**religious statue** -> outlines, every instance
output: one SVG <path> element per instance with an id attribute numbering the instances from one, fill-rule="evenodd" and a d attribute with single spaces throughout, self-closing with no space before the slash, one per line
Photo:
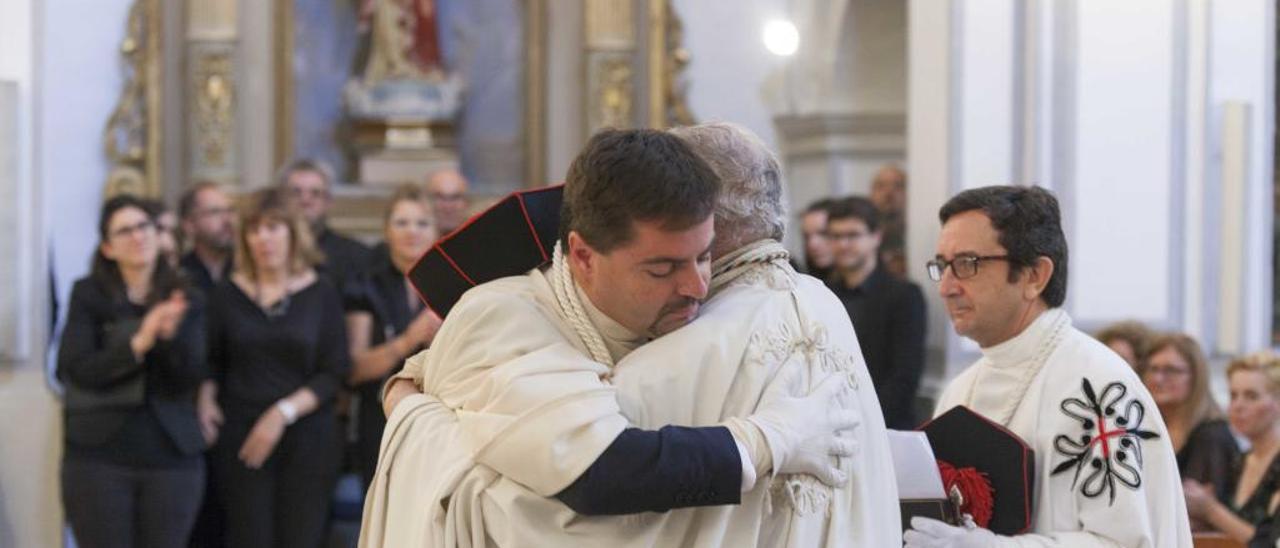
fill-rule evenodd
<path id="1" fill-rule="evenodd" d="M 364 0 L 361 9 L 362 25 L 370 30 L 369 56 L 363 75 L 366 83 L 374 83 L 390 78 L 424 78 L 438 80 L 443 78 L 443 66 L 437 33 L 435 4 L 433 0 Z"/>
<path id="2" fill-rule="evenodd" d="M 365 61 L 348 83 L 345 92 L 349 113 L 358 118 L 408 118 L 435 121 L 453 120 L 458 110 L 462 88 L 461 80 L 445 66 L 439 41 L 437 7 L 434 0 L 360 0 L 360 14 L 367 54 Z"/>

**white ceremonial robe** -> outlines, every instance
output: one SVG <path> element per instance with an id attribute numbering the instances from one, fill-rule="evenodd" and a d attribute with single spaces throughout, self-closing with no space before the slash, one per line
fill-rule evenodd
<path id="1" fill-rule="evenodd" d="M 423 390 L 445 402 L 445 408 L 430 404 L 424 395 L 409 396 L 394 409 L 384 433 L 378 469 L 366 499 L 360 546 L 618 546 L 901 546 L 896 492 L 882 418 L 847 317 L 837 301 L 807 277 L 796 291 L 741 284 L 726 290 L 727 301 L 712 300 L 705 310 L 717 310 L 714 330 L 740 329 L 712 341 L 698 332 L 644 360 L 623 360 L 616 371 L 689 367 L 687 392 L 666 394 L 633 410 L 654 427 L 671 422 L 714 424 L 722 417 L 746 415 L 755 408 L 762 390 L 784 364 L 806 367 L 802 390 L 817 370 L 850 369 L 859 385 L 856 398 L 863 415 L 859 457 L 841 465 L 852 478 L 849 485 L 833 492 L 810 478 L 776 478 L 743 495 L 743 505 L 621 516 L 581 517 L 552 497 L 575 480 L 625 427 L 614 388 L 601 379 L 609 371 L 587 357 L 587 351 L 556 308 L 546 271 L 484 284 L 467 293 L 450 314 L 430 350 L 409 360 L 405 375 L 421 374 Z M 731 317 L 752 310 L 777 314 L 775 318 Z M 747 356 L 748 367 L 738 368 L 749 345 L 759 355 Z M 637 377 L 637 394 L 653 387 Z M 671 421 L 651 422 L 660 413 L 670 413 Z M 666 337 L 673 337 L 699 325 L 700 320 Z"/>
<path id="2" fill-rule="evenodd" d="M 429 349 L 407 360 L 403 375 L 419 380 L 420 389 L 444 402 L 445 408 L 429 404 L 423 395 L 410 396 L 394 408 L 384 432 L 377 471 L 367 494 L 360 540 L 360 546 L 411 547 L 550 546 L 565 542 L 563 536 L 546 536 L 574 523 L 600 521 L 578 516 L 552 497 L 579 477 L 628 424 L 619 411 L 614 390 L 600 378 L 608 373 L 607 367 L 592 360 L 580 339 L 558 310 L 547 272 L 535 269 L 525 275 L 492 281 L 470 290 L 457 302 Z"/>
<path id="3" fill-rule="evenodd" d="M 850 483 L 834 490 L 809 476 L 764 478 L 742 498 L 741 505 L 698 508 L 667 513 L 657 545 L 663 546 L 893 547 L 902 545 L 897 490 L 889 446 L 881 409 L 847 312 L 834 295 L 819 280 L 796 273 L 785 260 L 753 265 L 709 300 L 697 321 L 635 350 L 617 365 L 613 379 L 624 414 L 639 427 L 654 429 L 667 424 L 713 425 L 730 417 L 744 417 L 754 412 L 765 390 L 785 368 L 802 368 L 804 383 L 791 393 L 808 393 L 812 378 L 835 370 L 851 373 L 857 385 L 843 405 L 857 408 L 863 423 L 854 433 L 859 449 L 856 456 L 841 463 Z"/>
<path id="4" fill-rule="evenodd" d="M 954 379 L 939 399 L 936 415 L 962 404 L 998 423 L 1008 419 L 1007 427 L 1035 451 L 1034 505 L 1031 533 L 1005 539 L 1023 546 L 1166 548 L 1193 546 L 1176 460 L 1165 425 L 1148 391 L 1133 370 L 1117 355 L 1088 335 L 1073 328 L 1064 310 L 1050 308 L 1015 338 L 982 351 L 984 356 Z M 1023 375 L 1039 362 L 1044 364 L 1033 376 Z"/>

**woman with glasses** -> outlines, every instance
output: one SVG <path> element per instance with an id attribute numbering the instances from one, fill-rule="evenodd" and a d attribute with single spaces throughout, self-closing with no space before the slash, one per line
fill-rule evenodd
<path id="1" fill-rule="evenodd" d="M 1270 353 L 1260 353 L 1231 361 L 1227 369 L 1231 398 L 1228 412 L 1231 426 L 1249 441 L 1250 450 L 1239 459 L 1234 469 L 1234 486 L 1227 501 L 1218 500 L 1211 489 L 1189 481 L 1184 486 L 1188 511 L 1192 518 L 1205 522 L 1238 542 L 1249 542 L 1276 509 L 1280 494 L 1280 389 L 1280 357 Z"/>
<path id="2" fill-rule="evenodd" d="M 317 275 L 314 266 L 320 259 L 304 220 L 275 190 L 253 194 L 241 214 L 233 274 L 216 285 L 211 301 L 209 323 L 209 360 L 215 384 L 200 393 L 216 398 L 216 405 L 205 402 L 200 406 L 204 426 L 215 434 L 214 467 L 227 516 L 227 543 L 235 547 L 319 546 L 324 538 L 330 503 L 340 464 L 339 435 L 333 411 L 334 395 L 349 367 L 341 298 L 332 284 Z"/>
<path id="3" fill-rule="evenodd" d="M 442 320 L 424 306 L 406 277 L 408 271 L 436 240 L 437 234 L 432 207 L 425 194 L 417 185 L 408 185 L 397 190 L 387 208 L 384 220 L 385 247 L 380 247 L 370 267 L 350 284 L 346 321 L 353 366 L 348 380 L 356 388 L 358 396 L 356 453 L 358 457 L 358 467 L 366 489 L 373 477 L 386 418 L 382 410 L 380 390 L 386 379 L 400 369 L 404 359 L 416 353 L 430 343 Z"/>
<path id="4" fill-rule="evenodd" d="M 1150 339 L 1144 353 L 1139 360 L 1139 374 L 1155 401 L 1166 424 L 1170 441 L 1175 451 L 1180 475 L 1189 489 L 1205 489 L 1219 501 L 1229 501 L 1235 484 L 1234 466 L 1240 452 L 1223 413 L 1210 393 L 1207 361 L 1198 343 L 1187 335 L 1167 332 Z"/>
<path id="5" fill-rule="evenodd" d="M 62 471 L 62 495 L 67 517 L 80 547 L 186 546 L 201 498 L 205 473 L 202 454 L 204 447 L 194 407 L 195 391 L 207 374 L 205 355 L 205 328 L 200 295 L 190 290 L 169 263 L 159 257 L 156 223 L 145 201 L 123 194 L 105 202 L 99 222 L 100 242 L 94 256 L 90 276 L 75 282 L 58 358 L 58 375 L 66 387 L 65 442 Z"/>

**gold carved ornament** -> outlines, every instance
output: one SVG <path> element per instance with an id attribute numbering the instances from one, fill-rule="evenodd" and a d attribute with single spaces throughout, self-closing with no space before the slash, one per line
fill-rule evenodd
<path id="1" fill-rule="evenodd" d="M 142 196 L 147 194 L 146 171 L 148 127 L 145 78 L 147 41 L 147 17 L 145 1 L 139 0 L 129 10 L 126 36 L 119 49 L 125 61 L 125 85 L 120 98 L 108 120 L 104 134 L 105 153 L 111 166 L 106 185 L 105 197 L 128 193 Z"/>
<path id="2" fill-rule="evenodd" d="M 202 166 L 213 168 L 226 167 L 233 128 L 234 87 L 232 83 L 232 60 L 229 53 L 218 52 L 204 55 L 198 59 L 194 87 L 196 100 L 195 109 L 198 149 Z"/>

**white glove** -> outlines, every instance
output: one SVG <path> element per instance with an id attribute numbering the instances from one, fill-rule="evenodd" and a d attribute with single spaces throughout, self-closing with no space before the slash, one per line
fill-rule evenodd
<path id="1" fill-rule="evenodd" d="M 848 387 L 848 376 L 842 372 L 826 376 L 807 396 L 793 397 L 788 389 L 795 382 L 789 379 L 778 379 L 766 390 L 756 413 L 746 419 L 759 428 L 769 446 L 775 474 L 811 474 L 827 485 L 839 486 L 848 481 L 847 475 L 839 469 L 838 461 L 831 457 L 851 457 L 857 452 L 857 443 L 852 437 L 838 437 L 836 432 L 855 429 L 861 424 L 857 410 L 841 408 L 837 399 Z"/>
<path id="2" fill-rule="evenodd" d="M 997 548 L 1010 543 L 1006 543 L 1007 537 L 999 537 L 987 529 L 983 528 L 968 529 L 949 525 L 945 523 L 934 519 L 923 517 L 913 517 L 911 521 L 911 529 L 903 533 L 904 548 Z"/>

